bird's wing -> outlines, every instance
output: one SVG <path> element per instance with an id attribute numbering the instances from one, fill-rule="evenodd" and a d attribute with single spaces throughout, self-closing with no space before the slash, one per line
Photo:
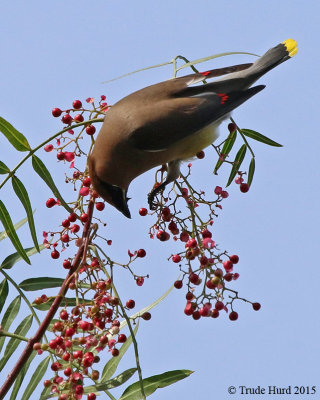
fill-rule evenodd
<path id="1" fill-rule="evenodd" d="M 238 69 L 239 65 L 218 70 L 210 71 L 205 74 L 194 74 L 161 83 L 139 91 L 144 102 L 136 102 L 132 99 L 130 111 L 136 121 L 141 119 L 141 123 L 132 131 L 128 139 L 135 148 L 147 151 L 162 151 L 174 144 L 226 116 L 234 109 L 264 88 L 262 85 L 253 88 L 231 92 L 223 92 L 223 85 L 219 84 L 219 91 L 214 87 L 219 81 L 199 86 L 188 86 L 209 77 L 210 78 L 219 74 L 228 73 Z M 152 96 L 155 90 L 159 91 L 158 95 Z M 151 90 L 150 95 L 141 92 Z M 245 64 L 247 69 L 250 64 Z"/>

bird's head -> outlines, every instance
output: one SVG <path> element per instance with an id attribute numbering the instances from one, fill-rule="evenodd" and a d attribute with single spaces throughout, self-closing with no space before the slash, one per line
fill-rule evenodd
<path id="1" fill-rule="evenodd" d="M 128 218 L 132 218 L 131 217 L 130 211 L 127 204 L 129 199 L 127 196 L 127 189 L 125 189 L 113 184 L 111 184 L 100 178 L 96 172 L 93 162 L 91 157 L 89 157 L 89 171 L 91 180 L 94 188 L 103 199 L 113 206 Z"/>

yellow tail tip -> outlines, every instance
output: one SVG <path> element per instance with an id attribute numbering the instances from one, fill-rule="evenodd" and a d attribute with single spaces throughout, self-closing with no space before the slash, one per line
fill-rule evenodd
<path id="1" fill-rule="evenodd" d="M 293 57 L 297 52 L 298 51 L 297 42 L 293 39 L 288 39 L 283 42 L 282 42 L 285 46 L 289 54 L 289 57 Z"/>

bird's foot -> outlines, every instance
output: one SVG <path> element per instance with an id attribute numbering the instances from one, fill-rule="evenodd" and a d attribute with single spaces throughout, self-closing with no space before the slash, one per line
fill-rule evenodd
<path id="1" fill-rule="evenodd" d="M 159 205 L 159 202 L 156 202 L 155 199 L 158 193 L 162 192 L 165 188 L 166 184 L 166 182 L 164 182 L 158 186 L 151 191 L 148 195 L 148 202 L 150 210 L 156 210 Z"/>

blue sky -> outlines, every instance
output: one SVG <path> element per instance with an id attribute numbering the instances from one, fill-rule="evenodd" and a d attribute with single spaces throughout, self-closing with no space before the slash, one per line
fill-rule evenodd
<path id="1" fill-rule="evenodd" d="M 144 377 L 171 369 L 186 368 L 196 371 L 191 377 L 171 387 L 159 390 L 152 399 L 200 398 L 213 399 L 242 398 L 228 394 L 227 389 L 230 385 L 264 386 L 316 385 L 319 394 L 319 350 L 318 283 L 320 279 L 318 237 L 319 233 L 318 102 L 319 30 L 318 26 L 319 4 L 315 0 L 254 2 L 244 0 L 223 2 L 205 0 L 199 3 L 188 1 L 76 1 L 49 3 L 13 1 L 2 4 L 0 83 L 1 116 L 7 119 L 35 145 L 61 128 L 59 121 L 51 117 L 52 107 L 68 108 L 74 100 L 105 95 L 111 104 L 133 91 L 172 76 L 170 67 L 147 71 L 107 84 L 102 82 L 130 71 L 169 60 L 179 54 L 192 59 L 227 51 L 244 51 L 261 54 L 269 48 L 290 37 L 297 40 L 299 48 L 297 56 L 273 70 L 258 82 L 267 85 L 266 89 L 235 111 L 233 115 L 240 127 L 253 129 L 283 144 L 284 148 L 273 148 L 253 142 L 256 158 L 256 174 L 250 191 L 244 196 L 234 184 L 214 228 L 214 237 L 221 247 L 239 255 L 240 278 L 235 285 L 242 296 L 262 303 L 262 310 L 254 313 L 248 305 L 238 304 L 239 320 L 233 324 L 227 319 L 193 321 L 183 315 L 184 299 L 183 291 L 175 291 L 154 311 L 152 320 L 141 325 L 138 337 Z M 136 211 L 146 204 L 146 195 L 153 182 L 153 172 L 138 178 L 130 187 L 132 220 L 127 220 L 109 207 L 103 217 L 107 221 L 106 236 L 113 239 L 112 254 L 125 261 L 127 249 L 145 247 L 149 255 L 137 265 L 138 272 L 152 276 L 141 289 L 119 282 L 120 288 L 136 298 L 140 309 L 162 294 L 177 277 L 178 271 L 166 260 L 173 250 L 170 245 L 148 240 L 148 228 L 153 218 L 140 218 Z M 64 215 L 62 210 L 47 211 L 44 203 L 51 193 L 32 173 L 29 167 L 19 176 L 27 185 L 36 213 L 39 239 L 43 230 L 56 229 Z M 48 253 L 33 257 L 32 268 L 20 263 L 15 270 L 19 281 L 31 276 L 58 276 L 63 272 L 58 262 L 51 263 Z M 193 179 L 209 189 L 226 184 L 227 169 L 217 176 L 211 174 L 215 161 L 213 152 L 209 152 L 205 160 L 194 163 Z M 8 186 L 1 196 L 17 221 L 25 215 Z M 39 152 L 56 178 L 56 184 L 63 188 L 64 168 L 56 164 L 54 156 Z M 13 167 L 20 158 L 1 135 L 1 160 Z M 203 68 L 253 61 L 254 57 L 238 55 L 208 62 Z M 1 242 L 2 259 L 14 251 L 9 243 Z M 31 244 L 27 229 L 21 229 L 25 248 Z M 124 360 L 123 368 L 133 367 L 133 359 Z M 226 125 L 220 129 L 222 136 L 226 131 Z M 311 397 L 299 395 L 299 399 Z"/>

